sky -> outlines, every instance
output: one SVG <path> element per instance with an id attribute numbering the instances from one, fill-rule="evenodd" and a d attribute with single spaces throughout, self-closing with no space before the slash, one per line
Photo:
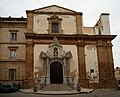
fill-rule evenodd
<path id="1" fill-rule="evenodd" d="M 83 20 L 84 26 L 89 27 L 93 27 L 96 23 L 98 20 L 101 13 L 110 13 L 109 19 L 110 19 L 111 34 L 113 35 L 117 35 L 117 37 L 112 41 L 113 45 L 113 50 L 114 66 L 116 67 L 120 67 L 120 33 L 119 34 L 120 28 L 120 0 L 0 0 L 0 16 L 3 17 L 9 17 L 7 16 L 15 17 L 20 17 L 22 16 L 26 17 L 26 10 L 33 10 L 39 8 L 45 7 L 51 5 L 56 5 L 70 9 L 78 12 L 82 12 L 83 14 Z"/>

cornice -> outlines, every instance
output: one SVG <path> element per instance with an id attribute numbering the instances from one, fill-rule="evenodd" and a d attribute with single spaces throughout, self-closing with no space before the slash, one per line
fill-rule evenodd
<path id="1" fill-rule="evenodd" d="M 59 39 L 66 39 L 64 40 L 69 39 L 73 39 L 82 40 L 86 39 L 90 39 L 94 40 L 92 39 L 99 40 L 104 40 L 105 39 L 112 40 L 118 35 L 94 35 L 80 34 L 41 34 L 29 33 L 25 33 L 26 38 L 29 39 L 47 39 L 47 38 L 51 39 L 49 38 L 54 39 L 52 38 L 57 37 Z"/>
<path id="2" fill-rule="evenodd" d="M 26 59 L 0 59 L 0 62 L 26 62 Z"/>
<path id="3" fill-rule="evenodd" d="M 27 43 L 25 42 L 0 42 L 0 44 L 5 44 L 10 45 L 8 44 L 12 45 L 10 44 L 15 45 L 25 45 Z"/>

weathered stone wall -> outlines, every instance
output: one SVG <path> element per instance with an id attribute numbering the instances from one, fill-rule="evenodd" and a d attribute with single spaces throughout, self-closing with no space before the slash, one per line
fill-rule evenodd
<path id="1" fill-rule="evenodd" d="M 84 27 L 84 31 L 83 34 L 94 35 L 95 35 L 95 32 L 93 27 Z"/>
<path id="2" fill-rule="evenodd" d="M 61 24 L 61 33 L 64 34 L 76 34 L 77 33 L 76 22 L 76 17 L 72 15 L 57 15 L 58 17 L 62 19 Z M 34 21 L 33 19 L 34 23 L 33 29 L 34 33 L 43 34 L 48 34 L 49 27 L 49 23 L 47 19 L 48 18 L 49 18 L 53 15 L 46 15 L 48 14 L 44 15 L 46 14 L 42 15 L 37 15 L 39 14 L 36 15 L 35 13 L 34 17 Z"/>
<path id="3" fill-rule="evenodd" d="M 12 82 L 11 81 L 9 78 L 9 69 L 15 69 L 16 71 L 16 77 L 15 81 L 23 81 L 21 80 L 25 79 L 26 75 L 26 41 L 24 33 L 26 32 L 26 24 L 25 20 L 24 22 L 19 22 L 18 20 L 18 23 L 12 21 L 10 22 L 1 22 L 0 25 L 0 81 L 8 81 Z M 10 48 L 15 48 L 16 50 L 16 58 L 12 59 L 10 57 Z M 17 39 L 16 41 L 12 41 L 11 38 L 11 33 L 16 33 L 17 35 Z"/>
<path id="4" fill-rule="evenodd" d="M 2 61 L 4 62 L 0 62 L 0 80 L 9 80 L 9 69 L 16 69 L 16 80 L 21 80 L 25 79 L 26 72 L 25 71 L 26 68 L 24 60 L 23 62 L 17 61 L 13 62 L 7 61 Z"/>

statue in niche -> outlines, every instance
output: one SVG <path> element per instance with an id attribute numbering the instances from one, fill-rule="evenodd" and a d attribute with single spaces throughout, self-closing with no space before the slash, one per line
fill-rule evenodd
<path id="1" fill-rule="evenodd" d="M 58 57 L 58 49 L 56 48 L 54 48 L 54 57 Z"/>

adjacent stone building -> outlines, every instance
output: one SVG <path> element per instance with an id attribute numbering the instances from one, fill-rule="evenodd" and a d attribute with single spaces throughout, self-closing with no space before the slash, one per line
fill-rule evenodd
<path id="1" fill-rule="evenodd" d="M 116 67 L 115 70 L 115 77 L 117 81 L 118 88 L 120 89 L 120 67 Z"/>
<path id="2" fill-rule="evenodd" d="M 109 19 L 109 13 L 102 13 L 99 18 L 98 22 L 96 23 L 94 27 L 85 27 L 83 23 L 83 13 L 74 11 L 66 8 L 55 5 L 49 6 L 33 10 L 26 10 L 27 18 L 0 17 L 0 82 L 10 82 L 19 83 L 26 88 L 34 87 L 32 86 L 36 85 L 42 89 L 45 85 L 50 84 L 65 84 L 73 88 L 73 89 L 77 89 L 77 85 L 88 88 L 116 88 L 116 82 L 114 74 L 114 67 L 112 49 L 112 45 L 111 41 L 117 36 L 115 35 L 111 35 Z"/>

